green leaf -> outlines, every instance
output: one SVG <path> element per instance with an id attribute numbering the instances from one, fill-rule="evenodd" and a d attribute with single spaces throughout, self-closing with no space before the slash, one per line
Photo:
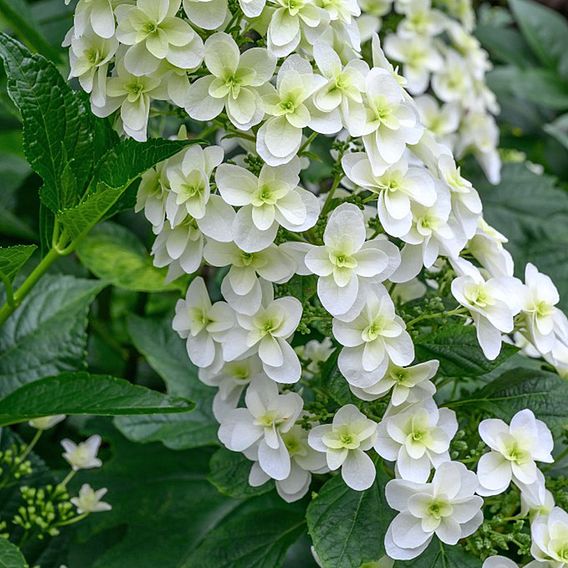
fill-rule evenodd
<path id="1" fill-rule="evenodd" d="M 154 267 L 150 255 L 135 234 L 122 226 L 110 223 L 106 223 L 93 229 L 80 243 L 77 249 L 77 253 L 83 265 L 100 279 L 124 289 L 145 292 L 153 292 L 180 289 L 174 284 L 168 284 L 164 282 L 167 270 Z"/>
<path id="2" fill-rule="evenodd" d="M 509 0 L 512 11 L 527 41 L 538 58 L 546 65 L 552 68 L 556 68 L 561 58 L 568 49 L 568 25 L 560 14 L 536 2 L 529 0 Z"/>
<path id="3" fill-rule="evenodd" d="M 553 373 L 541 370 L 518 368 L 506 372 L 490 383 L 474 396 L 474 400 L 471 404 L 481 403 L 493 415 L 509 421 L 515 413 L 526 408 L 530 408 L 536 416 L 546 422 L 556 436 L 560 436 L 562 432 L 568 429 L 568 381 Z M 467 400 L 463 404 L 470 404 Z"/>
<path id="4" fill-rule="evenodd" d="M 564 114 L 551 123 L 548 124 L 543 127 L 546 132 L 552 136 L 563 146 L 568 150 L 568 114 Z"/>
<path id="5" fill-rule="evenodd" d="M 181 567 L 186 568 L 281 568 L 289 547 L 301 536 L 305 527 L 305 520 L 302 514 L 294 510 L 278 509 L 270 509 L 242 515 L 228 521 L 208 534 L 204 541 Z"/>
<path id="6" fill-rule="evenodd" d="M 93 161 L 93 117 L 85 103 L 85 99 L 75 94 L 52 63 L 39 54 L 31 54 L 25 47 L 5 34 L 0 34 L 0 57 L 4 62 L 8 78 L 8 92 L 21 113 L 23 123 L 24 147 L 26 158 L 36 173 L 46 182 L 41 192 L 42 200 L 53 212 L 76 204 L 91 172 Z"/>
<path id="7" fill-rule="evenodd" d="M 549 274 L 559 289 L 561 300 L 559 307 L 568 308 L 568 193 L 558 188 L 554 178 L 533 173 L 523 164 L 505 164 L 502 170 L 502 180 L 498 186 L 491 185 L 482 178 L 472 178 L 481 194 L 484 205 L 484 216 L 489 223 L 508 237 L 509 241 L 506 246 L 515 259 L 517 276 L 524 277 L 524 268 L 527 262 L 533 262 L 541 270 Z"/>
<path id="8" fill-rule="evenodd" d="M 483 375 L 498 367 L 507 359 L 516 353 L 517 349 L 509 344 L 503 344 L 500 354 L 494 361 L 489 361 L 484 355 L 479 345 L 474 326 L 448 325 L 435 332 L 420 336 L 415 341 L 416 356 L 419 361 L 425 361 L 437 358 L 440 362 L 439 374 L 450 377 L 474 377 Z"/>
<path id="9" fill-rule="evenodd" d="M 0 329 L 0 396 L 5 396 L 27 383 L 63 372 L 77 370 L 84 367 L 85 355 L 87 344 L 87 317 L 90 304 L 105 284 L 92 280 L 77 279 L 70 276 L 56 276 L 48 275 L 43 277 L 26 298 L 20 307 L 6 322 Z"/>
<path id="10" fill-rule="evenodd" d="M 151 139 L 142 143 L 129 139 L 121 141 L 104 155 L 95 173 L 87 195 L 79 205 L 60 212 L 57 216 L 71 239 L 76 239 L 85 234 L 96 224 L 107 217 L 109 213 L 128 187 L 146 171 L 158 163 L 167 159 L 179 152 L 190 142 L 186 141 L 173 141 L 161 139 Z"/>
<path id="11" fill-rule="evenodd" d="M 563 80 L 553 71 L 545 69 L 535 68 L 518 69 L 513 78 L 512 89 L 516 95 L 527 100 L 544 107 L 556 110 L 564 110 L 568 109 L 568 82 Z"/>
<path id="12" fill-rule="evenodd" d="M 200 382 L 197 376 L 197 370 L 188 359 L 185 343 L 171 328 L 171 317 L 161 320 L 140 317 L 131 315 L 128 320 L 128 330 L 135 346 L 144 356 L 149 364 L 165 382 L 170 395 L 186 397 L 196 402 L 196 409 L 190 414 L 162 416 L 161 415 L 117 418 L 116 424 L 120 431 L 131 440 L 139 442 L 161 441 L 166 446 L 173 449 L 183 449 L 218 443 L 217 436 L 218 424 L 212 413 L 212 400 L 216 390 Z"/>
<path id="13" fill-rule="evenodd" d="M 108 416 L 156 413 L 177 413 L 191 411 L 194 405 L 190 401 L 166 395 L 131 383 L 125 380 L 103 375 L 91 375 L 85 372 L 63 374 L 38 380 L 21 387 L 0 401 L 0 427 L 40 417 L 60 414 L 73 415 L 97 415 Z"/>
<path id="14" fill-rule="evenodd" d="M 4 248 L 0 247 L 0 275 L 4 276 L 7 280 L 11 282 L 17 273 L 29 259 L 33 253 L 38 248 L 34 245 L 18 245 Z"/>
<path id="15" fill-rule="evenodd" d="M 29 20 L 29 9 L 22 13 L 19 6 L 11 0 L 0 0 L 0 12 L 13 31 L 17 33 L 25 44 L 34 50 L 38 52 L 55 63 L 61 63 L 61 52 L 52 47 L 38 28 L 37 23 Z"/>
<path id="16" fill-rule="evenodd" d="M 224 448 L 220 448 L 213 455 L 210 462 L 210 473 L 208 480 L 223 494 L 238 499 L 242 499 L 261 494 L 266 493 L 274 489 L 274 482 L 271 480 L 259 487 L 252 487 L 248 482 L 249 474 L 252 463 L 241 453 L 228 450 Z"/>
<path id="17" fill-rule="evenodd" d="M 172 451 L 159 444 L 142 445 L 130 443 L 101 419 L 92 420 L 89 433 L 99 433 L 112 449 L 112 458 L 105 461 L 104 467 L 97 471 L 90 472 L 86 480 L 94 486 L 109 488 L 105 500 L 112 504 L 112 510 L 81 523 L 79 539 L 66 564 L 70 566 L 88 566 L 94 568 L 138 568 L 181 567 L 183 563 L 209 533 L 242 505 L 242 501 L 231 500 L 221 495 L 206 479 L 211 452 L 207 450 Z M 113 542 L 104 548 L 96 537 L 105 533 L 114 535 Z M 86 562 L 75 556 L 86 553 Z"/>
<path id="18" fill-rule="evenodd" d="M 18 547 L 5 539 L 0 537 L 0 568 L 28 568 L 28 565 Z"/>
<path id="19" fill-rule="evenodd" d="M 477 25 L 475 29 L 475 35 L 480 41 L 483 46 L 491 55 L 492 59 L 517 66 L 523 68 L 535 63 L 535 59 L 527 43 L 521 34 L 517 30 L 500 26 L 486 25 Z"/>
<path id="20" fill-rule="evenodd" d="M 394 568 L 480 568 L 481 564 L 480 559 L 465 552 L 458 546 L 443 546 L 438 539 L 435 538 L 423 554 L 417 558 L 410 561 L 397 561 Z"/>
<path id="21" fill-rule="evenodd" d="M 383 473 L 379 463 L 376 480 L 370 489 L 360 492 L 350 489 L 338 475 L 326 483 L 308 507 L 307 514 L 308 529 L 321 564 L 325 568 L 358 568 L 363 564 L 379 561 L 385 553 L 384 546 L 384 537 L 394 514 L 385 500 L 385 486 L 388 480 L 387 476 Z"/>

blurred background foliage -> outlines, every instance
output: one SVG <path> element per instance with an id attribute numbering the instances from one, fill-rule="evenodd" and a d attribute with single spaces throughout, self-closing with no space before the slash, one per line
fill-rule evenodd
<path id="1" fill-rule="evenodd" d="M 76 254 L 59 260 L 51 269 L 50 284 L 65 282 L 61 293 L 55 296 L 48 285 L 38 287 L 26 301 L 28 309 L 14 316 L 27 333 L 15 338 L 0 338 L 0 375 L 11 376 L 16 371 L 8 350 L 40 352 L 40 369 L 50 373 L 86 368 L 92 372 L 109 374 L 198 401 L 198 409 L 191 414 L 125 417 L 115 420 L 73 418 L 46 433 L 36 450 L 37 475 L 51 476 L 64 468 L 58 441 L 65 436 L 75 438 L 101 432 L 106 443 L 102 458 L 108 462 L 99 472 L 79 474 L 74 487 L 85 481 L 108 488 L 112 512 L 90 518 L 74 532 L 70 530 L 34 554 L 33 562 L 43 568 L 57 568 L 62 564 L 84 568 L 155 568 L 159 566 L 228 566 L 216 555 L 235 534 L 247 537 L 233 547 L 246 566 L 268 565 L 287 555 L 287 567 L 314 566 L 308 547 L 304 517 L 305 501 L 289 507 L 265 487 L 244 494 L 238 482 L 249 474 L 239 457 L 214 448 L 217 427 L 210 410 L 211 389 L 201 384 L 186 358 L 183 342 L 171 331 L 169 320 L 184 283 L 164 285 L 164 272 L 153 267 L 148 253 L 153 239 L 150 226 L 141 215 L 126 210 L 97 228 L 82 244 Z M 510 238 L 509 247 L 519 268 L 529 260 L 551 275 L 560 289 L 563 309 L 568 309 L 568 24 L 563 14 L 527 0 L 512 0 L 510 5 L 479 4 L 476 35 L 490 54 L 495 67 L 487 79 L 502 108 L 499 118 L 503 162 L 502 183 L 492 187 L 471 159 L 463 168 L 481 193 L 488 221 Z M 39 179 L 31 170 L 24 157 L 18 113 L 6 94 L 6 78 L 0 69 L 0 247 L 22 243 L 39 244 Z M 59 0 L 0 0 L 0 30 L 9 31 L 28 46 L 56 62 L 62 73 L 67 74 L 66 52 L 59 46 L 72 23 L 72 7 Z M 9 493 L 0 488 L 0 511 L 14 506 Z M 29 441 L 34 432 L 23 425 L 13 434 Z M 107 285 L 85 289 L 85 280 L 94 276 Z M 2 431 L 0 449 L 9 446 L 12 434 Z M 210 474 L 209 461 L 216 466 Z M 20 374 L 32 372 L 20 367 Z"/>

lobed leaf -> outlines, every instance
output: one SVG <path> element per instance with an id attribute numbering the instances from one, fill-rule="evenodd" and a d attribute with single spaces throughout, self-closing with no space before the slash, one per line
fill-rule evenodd
<path id="1" fill-rule="evenodd" d="M 126 417 L 119 417 L 115 422 L 120 431 L 130 440 L 144 443 L 158 441 L 173 449 L 185 449 L 218 443 L 217 434 L 218 424 L 212 413 L 212 401 L 216 390 L 200 382 L 197 375 L 197 370 L 189 360 L 184 342 L 171 328 L 171 318 L 159 320 L 131 315 L 128 319 L 128 330 L 135 346 L 145 357 L 148 363 L 166 383 L 168 394 L 187 397 L 196 402 L 196 408 L 191 414 L 175 415 L 161 415 Z"/>
<path id="2" fill-rule="evenodd" d="M 439 374 L 450 377 L 480 376 L 492 371 L 517 352 L 516 348 L 509 344 L 503 344 L 500 354 L 494 361 L 487 360 L 480 347 L 476 335 L 474 326 L 448 325 L 435 332 L 420 336 L 415 341 L 416 358 L 420 361 L 425 361 L 437 358 L 440 362 Z"/>
<path id="3" fill-rule="evenodd" d="M 105 223 L 93 229 L 80 243 L 77 249 L 77 253 L 83 265 L 100 279 L 124 289 L 145 292 L 165 291 L 179 289 L 178 285 L 164 282 L 168 270 L 156 268 L 153 264 L 150 256 L 135 234 L 122 226 L 110 223 Z"/>
<path id="4" fill-rule="evenodd" d="M 42 278 L 29 294 L 18 309 L 0 329 L 0 396 L 5 396 L 27 383 L 63 372 L 77 370 L 84 368 L 87 343 L 87 315 L 92 301 L 105 284 L 94 280 L 79 279 L 69 276 L 59 276 L 47 275 Z"/>
<path id="5" fill-rule="evenodd" d="M 178 413 L 191 411 L 194 405 L 188 400 L 170 396 L 133 384 L 125 380 L 103 375 L 94 375 L 84 372 L 75 372 L 49 377 L 26 384 L 0 400 L 0 427 L 25 421 L 35 418 L 60 414 L 73 415 L 96 415 L 109 416 L 156 413 Z"/>
<path id="6" fill-rule="evenodd" d="M 28 260 L 37 248 L 35 245 L 17 245 L 10 247 L 0 247 L 0 275 L 2 276 L 11 282 L 15 276 Z"/>
<path id="7" fill-rule="evenodd" d="M 308 529 L 321 564 L 323 568 L 360 568 L 361 565 L 379 561 L 385 554 L 384 537 L 394 514 L 385 500 L 385 486 L 389 477 L 379 468 L 375 482 L 370 489 L 362 492 L 355 491 L 347 486 L 339 475 L 327 481 L 308 507 L 307 514 Z"/>
<path id="8" fill-rule="evenodd" d="M 23 141 L 26 158 L 34 170 L 45 181 L 41 193 L 42 201 L 54 212 L 77 203 L 92 170 L 93 162 L 93 117 L 85 102 L 84 98 L 74 93 L 52 63 L 39 54 L 33 54 L 21 44 L 5 34 L 0 34 L 0 57 L 4 63 L 8 77 L 8 92 L 21 114 L 23 125 Z"/>
<path id="9" fill-rule="evenodd" d="M 28 568 L 28 565 L 17 546 L 0 536 L 0 568 Z"/>
<path id="10" fill-rule="evenodd" d="M 190 142 L 186 141 L 174 141 L 159 139 L 151 139 L 142 143 L 128 139 L 121 141 L 112 148 L 102 157 L 91 182 L 88 192 L 80 204 L 59 212 L 57 217 L 72 240 L 80 238 L 88 232 L 99 222 L 107 218 L 115 205 L 129 186 L 145 172 L 156 164 L 169 158 L 184 148 Z"/>

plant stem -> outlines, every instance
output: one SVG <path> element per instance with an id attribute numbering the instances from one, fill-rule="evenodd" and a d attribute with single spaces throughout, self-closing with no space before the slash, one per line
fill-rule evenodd
<path id="1" fill-rule="evenodd" d="M 28 445 L 26 449 L 19 458 L 20 463 L 22 463 L 29 455 L 41 437 L 43 432 L 42 430 L 37 430 L 37 431 L 30 443 Z"/>
<path id="2" fill-rule="evenodd" d="M 0 326 L 4 324 L 6 321 L 22 302 L 27 295 L 51 266 L 61 255 L 59 251 L 55 249 L 51 249 L 48 253 L 37 266 L 29 275 L 17 291 L 13 295 L 13 300 L 11 304 L 10 301 L 0 308 Z"/>
<path id="3" fill-rule="evenodd" d="M 407 329 L 414 326 L 418 322 L 429 319 L 434 319 L 442 317 L 447 317 L 457 315 L 461 315 L 467 312 L 466 308 L 461 307 L 447 312 L 442 312 L 431 314 L 424 314 L 413 319 L 406 324 Z"/>
<path id="4" fill-rule="evenodd" d="M 317 136 L 318 134 L 317 132 L 313 132 L 302 145 L 298 151 L 298 155 L 301 155 L 310 145 Z"/>
<path id="5" fill-rule="evenodd" d="M 334 179 L 333 183 L 328 193 L 320 214 L 322 216 L 328 213 L 331 206 L 331 203 L 336 190 L 339 186 L 341 180 L 341 176 L 337 175 Z"/>
<path id="6" fill-rule="evenodd" d="M 77 471 L 72 469 L 63 480 L 61 483 L 59 483 L 57 487 L 61 489 L 66 489 L 67 484 L 68 484 L 75 475 Z"/>

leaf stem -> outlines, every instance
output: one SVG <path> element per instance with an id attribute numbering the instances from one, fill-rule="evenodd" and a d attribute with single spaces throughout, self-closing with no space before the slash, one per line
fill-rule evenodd
<path id="1" fill-rule="evenodd" d="M 43 433 L 42 429 L 37 431 L 25 450 L 19 457 L 19 461 L 20 463 L 24 461 L 29 455 L 37 444 Z"/>
<path id="2" fill-rule="evenodd" d="M 27 295 L 56 260 L 61 256 L 60 251 L 52 248 L 43 259 L 29 275 L 20 287 L 13 295 L 11 304 L 9 301 L 0 308 L 0 326 L 4 324 L 6 321 L 19 306 Z"/>

